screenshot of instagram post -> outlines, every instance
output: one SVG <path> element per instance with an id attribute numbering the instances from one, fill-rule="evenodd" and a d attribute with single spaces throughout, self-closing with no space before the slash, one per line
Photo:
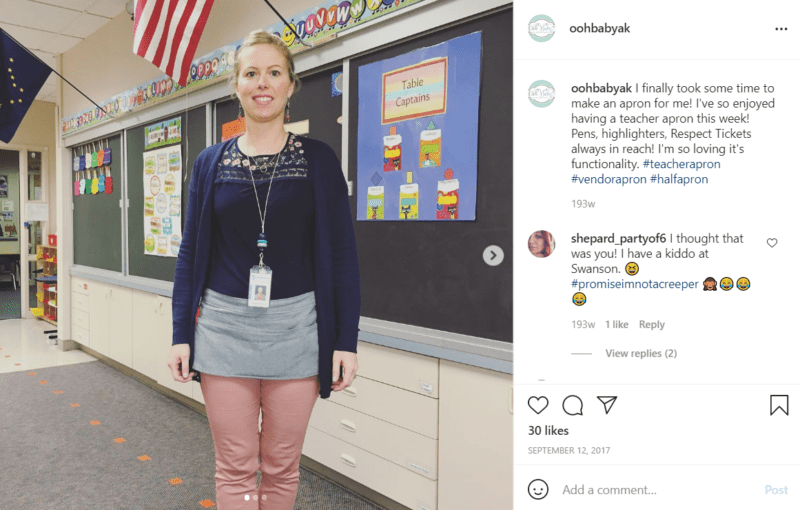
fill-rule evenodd
<path id="1" fill-rule="evenodd" d="M 516 2 L 514 13 L 514 338 L 514 509 L 557 508 L 639 509 L 694 508 L 799 508 L 800 448 L 796 440 L 799 423 L 791 401 L 800 400 L 800 349 L 794 284 L 798 243 L 797 193 L 800 104 L 796 91 L 800 77 L 797 5 L 785 2 L 743 3 L 678 2 L 662 3 L 576 1 L 567 3 Z"/>

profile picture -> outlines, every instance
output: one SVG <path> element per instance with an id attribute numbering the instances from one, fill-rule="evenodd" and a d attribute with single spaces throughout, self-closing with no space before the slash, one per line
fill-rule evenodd
<path id="1" fill-rule="evenodd" d="M 265 286 L 257 286 L 256 289 L 255 299 L 258 300 L 265 300 Z"/>
<path id="2" fill-rule="evenodd" d="M 528 238 L 528 247 L 532 255 L 538 258 L 545 258 L 551 255 L 555 248 L 555 242 L 553 236 L 548 231 L 542 230 L 537 230 Z"/>

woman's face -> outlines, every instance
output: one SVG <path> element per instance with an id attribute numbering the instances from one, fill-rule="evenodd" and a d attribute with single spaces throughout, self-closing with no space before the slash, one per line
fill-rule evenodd
<path id="1" fill-rule="evenodd" d="M 536 231 L 529 239 L 529 250 L 534 254 L 538 254 L 543 252 L 545 247 L 545 241 L 543 236 L 540 231 Z"/>
<path id="2" fill-rule="evenodd" d="M 288 66 L 285 58 L 279 50 L 270 44 L 260 44 L 242 49 L 239 54 L 240 62 L 240 67 L 236 85 L 236 93 L 241 103 L 247 119 L 257 122 L 267 122 L 278 118 L 282 118 L 286 104 L 293 93 L 294 84 L 290 80 Z"/>

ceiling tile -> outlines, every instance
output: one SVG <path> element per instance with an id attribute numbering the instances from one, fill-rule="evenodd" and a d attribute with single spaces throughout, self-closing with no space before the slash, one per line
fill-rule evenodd
<path id="1" fill-rule="evenodd" d="M 9 24 L 31 28 L 38 28 L 53 32 L 59 33 L 65 27 L 74 21 L 81 13 L 76 11 L 25 0 L 3 0 L 3 21 Z"/>
<path id="2" fill-rule="evenodd" d="M 85 11 L 89 13 L 112 18 L 125 11 L 127 0 L 97 0 Z"/>
<path id="3" fill-rule="evenodd" d="M 110 20 L 106 18 L 84 13 L 82 13 L 61 31 L 62 34 L 72 36 L 85 38 L 97 30 Z"/>
<path id="4" fill-rule="evenodd" d="M 66 8 L 78 11 L 86 11 L 88 7 L 92 5 L 95 0 L 36 0 L 37 2 Z"/>
<path id="5" fill-rule="evenodd" d="M 43 37 L 49 37 L 53 34 L 47 34 L 35 29 L 16 26 L 0 22 L 0 27 L 21 44 L 27 48 L 30 49 L 38 48 Z"/>

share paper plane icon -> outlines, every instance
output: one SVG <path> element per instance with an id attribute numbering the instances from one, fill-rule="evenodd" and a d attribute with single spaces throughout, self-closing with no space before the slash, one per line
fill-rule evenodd
<path id="1" fill-rule="evenodd" d="M 617 396 L 597 396 L 598 400 L 602 403 L 605 409 L 605 413 L 608 414 L 613 406 L 617 399 Z"/>

